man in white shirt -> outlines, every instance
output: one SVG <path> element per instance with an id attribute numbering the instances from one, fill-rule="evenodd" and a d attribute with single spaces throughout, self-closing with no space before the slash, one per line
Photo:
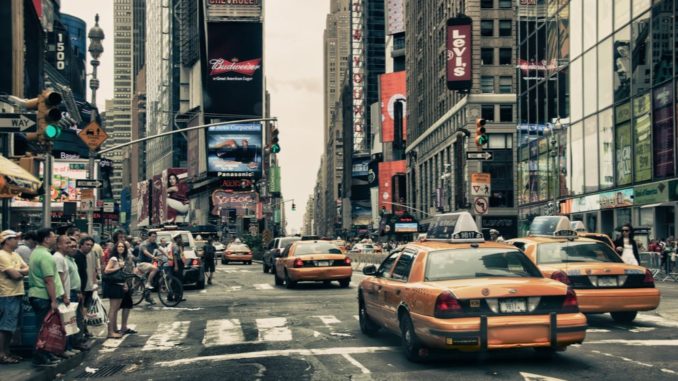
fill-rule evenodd
<path id="1" fill-rule="evenodd" d="M 57 251 L 53 255 L 58 273 L 62 283 L 64 291 L 63 298 L 66 305 L 70 304 L 70 282 L 69 269 L 65 257 L 69 251 L 70 240 L 68 236 L 64 235 L 57 236 Z"/>

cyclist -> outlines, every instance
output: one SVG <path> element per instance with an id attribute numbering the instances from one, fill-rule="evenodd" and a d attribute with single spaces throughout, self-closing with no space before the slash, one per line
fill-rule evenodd
<path id="1" fill-rule="evenodd" d="M 147 282 L 145 286 L 147 290 L 153 290 L 152 284 L 157 272 L 157 267 L 153 263 L 155 251 L 159 248 L 156 242 L 157 238 L 157 232 L 150 232 L 146 241 L 140 248 L 139 262 L 137 266 L 140 271 L 144 274 L 147 274 Z"/>

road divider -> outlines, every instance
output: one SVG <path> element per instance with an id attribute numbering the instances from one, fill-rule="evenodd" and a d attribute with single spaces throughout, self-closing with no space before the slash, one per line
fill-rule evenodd
<path id="1" fill-rule="evenodd" d="M 352 269 L 355 271 L 362 271 L 365 266 L 370 265 L 374 265 L 379 266 L 386 257 L 387 257 L 388 253 L 376 254 L 348 253 L 347 256 L 351 259 L 352 263 Z"/>

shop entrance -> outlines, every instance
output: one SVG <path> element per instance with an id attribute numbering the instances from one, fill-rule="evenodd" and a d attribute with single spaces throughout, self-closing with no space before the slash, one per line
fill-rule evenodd
<path id="1" fill-rule="evenodd" d="M 654 226 L 655 234 L 655 238 L 660 239 L 666 238 L 674 235 L 675 227 L 675 211 L 674 206 L 660 206 L 656 208 L 655 213 L 655 222 Z"/>
<path id="2" fill-rule="evenodd" d="M 608 235 L 613 239 L 615 239 L 614 232 L 614 215 L 613 210 L 602 210 L 600 213 L 601 217 L 600 226 L 600 232 Z"/>

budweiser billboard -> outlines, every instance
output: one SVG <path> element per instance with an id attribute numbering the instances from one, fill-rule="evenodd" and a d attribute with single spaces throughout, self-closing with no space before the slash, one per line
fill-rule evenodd
<path id="1" fill-rule="evenodd" d="M 379 210 L 382 210 L 382 206 L 390 214 L 393 210 L 392 202 L 398 202 L 399 200 L 393 201 L 392 192 L 393 188 L 392 186 L 393 176 L 399 173 L 406 173 L 406 161 L 404 160 L 397 161 L 383 162 L 379 163 Z"/>
<path id="2" fill-rule="evenodd" d="M 206 0 L 207 14 L 209 21 L 214 20 L 222 20 L 226 18 L 235 18 L 239 19 L 248 18 L 252 18 L 261 19 L 262 15 L 262 4 L 263 0 Z"/>
<path id="3" fill-rule="evenodd" d="M 208 26 L 207 39 L 207 61 L 204 70 L 203 104 L 206 113 L 220 115 L 224 118 L 237 119 L 263 116 L 263 77 L 262 24 L 257 22 L 209 22 Z"/>
<path id="4" fill-rule="evenodd" d="M 405 140 L 406 134 L 406 71 L 384 74 L 380 76 L 380 91 L 381 103 L 382 125 L 382 142 L 394 142 L 394 134 L 396 103 L 401 101 L 402 105 L 402 114 L 400 115 L 402 123 L 402 139 Z"/>
<path id="5" fill-rule="evenodd" d="M 447 75 L 447 86 L 449 90 L 468 91 L 472 86 L 472 19 L 466 16 L 448 19 L 447 24 L 447 37 L 446 41 L 447 57 L 447 65 L 446 69 Z"/>

